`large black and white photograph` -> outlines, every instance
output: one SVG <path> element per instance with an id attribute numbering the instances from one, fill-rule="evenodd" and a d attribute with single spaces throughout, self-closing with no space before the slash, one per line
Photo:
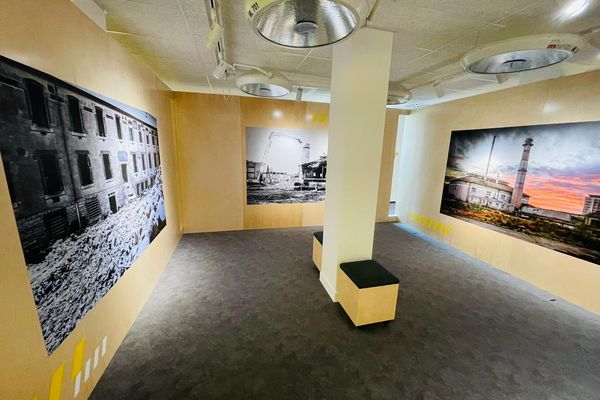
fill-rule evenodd
<path id="1" fill-rule="evenodd" d="M 452 132 L 441 213 L 600 265 L 600 122 L 586 122 L 463 131 Z"/>
<path id="2" fill-rule="evenodd" d="M 74 329 L 78 323 L 111 288 L 166 226 L 166 220 L 156 119 L 147 113 L 112 100 L 5 58 L 0 58 L 0 150 L 4 171 L 43 335 L 48 353 L 52 353 Z"/>
<path id="3" fill-rule="evenodd" d="M 249 127 L 246 131 L 246 161 L 247 205 L 278 203 L 308 203 L 324 201 L 325 197 L 327 166 L 327 133 L 292 129 L 277 129 Z"/>

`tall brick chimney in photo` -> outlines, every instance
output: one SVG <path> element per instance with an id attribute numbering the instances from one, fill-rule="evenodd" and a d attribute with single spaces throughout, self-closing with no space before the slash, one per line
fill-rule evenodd
<path id="1" fill-rule="evenodd" d="M 511 200 L 511 204 L 515 205 L 515 209 L 519 209 L 522 204 L 522 199 L 527 171 L 531 148 L 533 147 L 533 138 L 527 138 L 523 145 L 523 151 L 516 179 L 512 196 Z"/>

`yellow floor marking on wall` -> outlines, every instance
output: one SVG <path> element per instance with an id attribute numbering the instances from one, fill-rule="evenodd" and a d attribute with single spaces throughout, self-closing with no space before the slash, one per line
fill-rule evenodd
<path id="1" fill-rule="evenodd" d="M 447 227 L 447 228 L 444 232 L 445 235 L 447 235 L 451 232 L 452 228 L 451 227 Z"/>
<path id="2" fill-rule="evenodd" d="M 64 364 L 60 364 L 62 365 L 58 368 L 57 368 L 52 377 L 49 395 L 48 400 L 61 400 L 62 389 L 64 370 Z"/>
<path id="3" fill-rule="evenodd" d="M 320 121 L 324 123 L 325 122 L 328 120 L 328 114 L 323 114 L 320 119 Z"/>
<path id="4" fill-rule="evenodd" d="M 84 357 L 85 339 L 81 339 L 75 348 L 73 358 L 72 369 L 71 373 L 71 377 L 73 380 L 82 369 Z"/>

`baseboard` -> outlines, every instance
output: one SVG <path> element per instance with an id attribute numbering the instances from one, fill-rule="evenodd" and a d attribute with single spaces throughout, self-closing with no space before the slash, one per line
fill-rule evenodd
<path id="1" fill-rule="evenodd" d="M 325 275 L 325 274 L 321 273 L 319 279 L 328 294 L 332 300 L 334 302 L 338 302 L 337 297 L 337 293 L 333 284 L 329 281 Z"/>

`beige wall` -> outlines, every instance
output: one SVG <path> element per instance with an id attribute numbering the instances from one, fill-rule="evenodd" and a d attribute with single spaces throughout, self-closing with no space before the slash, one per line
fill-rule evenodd
<path id="1" fill-rule="evenodd" d="M 498 233 L 439 213 L 451 131 L 456 130 L 589 121 L 600 120 L 600 71 L 547 81 L 430 107 L 414 112 L 407 118 L 402 140 L 399 207 L 399 216 L 401 220 L 482 260 L 596 313 L 600 313 L 600 266 Z M 450 226 L 451 230 L 447 235 L 410 218 L 413 213 Z"/>
<path id="2" fill-rule="evenodd" d="M 149 295 L 180 237 L 176 147 L 172 124 L 172 95 L 151 71 L 130 56 L 67 0 L 3 0 L 0 15 L 0 54 L 81 86 L 152 113 L 158 118 L 168 224 L 152 244 L 101 301 L 80 322 L 74 331 L 51 356 L 47 355 L 22 253 L 3 170 L 0 174 L 0 284 L 0 399 L 30 400 L 38 396 L 40 400 L 48 398 L 51 378 L 54 371 L 64 364 L 64 374 L 61 400 L 73 399 L 73 382 L 71 375 L 74 347 L 81 339 L 85 339 L 84 358 L 92 357 L 96 346 L 100 345 L 103 337 L 108 336 L 107 354 L 100 359 L 98 368 L 92 370 L 90 381 L 84 384 L 78 399 L 87 398 Z"/>
<path id="3" fill-rule="evenodd" d="M 197 232 L 273 228 L 323 225 L 324 203 L 255 205 L 246 206 L 245 157 L 245 133 L 247 127 L 270 127 L 327 132 L 329 108 L 328 104 L 262 99 L 243 97 L 187 93 L 175 93 L 174 98 L 181 180 L 182 217 L 184 233 Z M 378 207 L 378 220 L 387 220 L 396 133 L 399 110 L 388 110 L 383 151 L 379 202 Z M 282 118 L 274 117 L 275 110 L 281 111 Z"/>

